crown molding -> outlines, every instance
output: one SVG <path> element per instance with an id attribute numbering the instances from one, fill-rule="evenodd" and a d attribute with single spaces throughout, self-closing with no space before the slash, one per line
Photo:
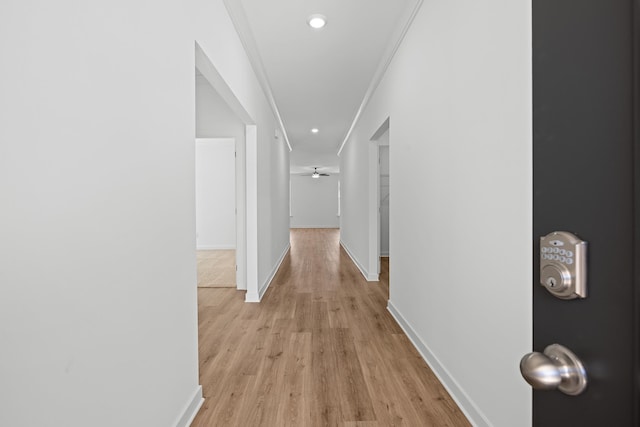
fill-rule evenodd
<path id="1" fill-rule="evenodd" d="M 404 25 L 398 27 L 386 48 L 384 53 L 373 76 L 369 86 L 358 109 L 350 127 L 345 136 L 337 152 L 339 157 L 342 150 L 347 142 L 360 119 L 363 112 L 384 76 L 392 60 L 395 55 L 420 8 L 424 0 L 416 0 L 413 8 L 408 8 L 402 18 Z"/>
<path id="2" fill-rule="evenodd" d="M 287 133 L 273 94 L 269 80 L 266 73 L 264 65 L 244 10 L 239 0 L 224 0 L 224 4 L 236 30 L 261 87 L 275 116 L 285 141 L 290 151 L 292 151 L 292 147 L 289 140 Z"/>

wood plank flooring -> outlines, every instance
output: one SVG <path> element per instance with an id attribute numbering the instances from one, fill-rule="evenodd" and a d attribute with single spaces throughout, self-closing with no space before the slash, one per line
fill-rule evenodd
<path id="1" fill-rule="evenodd" d="M 236 262 L 236 250 L 197 250 L 197 267 L 198 287 L 219 287 L 236 288 L 236 272 L 235 268 Z"/>
<path id="2" fill-rule="evenodd" d="M 291 232 L 291 248 L 262 302 L 258 304 L 244 304 L 244 294 L 233 289 L 199 288 L 199 326 L 200 378 L 206 400 L 192 426 L 197 427 L 222 426 L 338 426 L 342 427 L 425 426 L 468 426 L 469 423 L 414 348 L 386 309 L 388 297 L 388 258 L 383 258 L 381 282 L 367 282 L 339 245 L 339 231 L 331 229 L 296 229 Z"/>

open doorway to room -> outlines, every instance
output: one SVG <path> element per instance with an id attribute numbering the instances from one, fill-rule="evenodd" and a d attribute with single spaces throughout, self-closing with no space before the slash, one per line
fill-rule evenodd
<path id="1" fill-rule="evenodd" d="M 234 208 L 235 220 L 235 281 L 237 289 L 245 291 L 245 302 L 259 302 L 258 277 L 257 201 L 258 203 L 257 127 L 255 122 L 200 46 L 195 43 L 195 85 L 196 138 L 235 139 L 235 163 L 235 178 L 235 204 Z"/>
<path id="2" fill-rule="evenodd" d="M 382 280 L 388 280 L 390 248 L 390 210 L 389 206 L 390 196 L 390 174 L 389 161 L 390 157 L 389 118 L 387 118 L 380 126 L 371 138 L 371 143 L 369 149 L 369 180 L 370 184 L 369 203 L 369 215 L 370 223 L 369 234 L 371 245 L 370 244 L 369 261 L 371 266 L 377 267 L 376 275 Z"/>
<path id="3" fill-rule="evenodd" d="M 236 215 L 235 162 L 236 142 L 235 138 L 197 138 L 195 142 L 196 166 L 196 229 L 197 273 L 198 287 L 237 287 L 236 274 Z M 198 110 L 208 107 L 203 101 L 208 101 L 206 91 L 201 90 L 198 96 Z"/>
<path id="4" fill-rule="evenodd" d="M 195 85 L 195 104 L 196 119 L 195 123 L 196 201 L 196 243 L 199 287 L 232 287 L 241 290 L 247 290 L 247 231 L 246 227 L 247 197 L 246 163 L 247 123 L 246 112 L 233 103 L 235 99 L 226 93 L 222 80 L 213 66 L 197 45 L 196 54 Z"/>
<path id="5" fill-rule="evenodd" d="M 245 125 L 233 112 L 200 71 L 196 67 L 196 138 L 195 142 L 196 180 L 196 238 L 198 287 L 229 287 L 244 289 L 241 271 L 237 266 L 243 264 L 238 260 L 243 256 L 242 239 L 244 228 L 237 217 L 238 208 L 237 201 L 241 199 L 238 194 L 238 180 L 237 153 L 244 144 Z"/>

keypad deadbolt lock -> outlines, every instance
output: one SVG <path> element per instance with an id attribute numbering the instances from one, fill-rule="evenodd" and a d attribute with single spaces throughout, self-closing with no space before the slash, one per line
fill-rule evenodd
<path id="1" fill-rule="evenodd" d="M 587 249 L 587 243 L 571 233 L 562 231 L 556 231 L 540 238 L 540 283 L 555 297 L 566 300 L 587 297 L 586 267 Z M 545 348 L 544 353 L 534 352 L 527 354 L 521 359 L 520 368 L 523 377 L 536 390 L 552 390 L 557 389 L 565 394 L 574 396 L 582 393 L 587 386 L 588 381 L 586 371 L 580 359 L 568 349 L 558 344 L 552 344 Z"/>
<path id="2" fill-rule="evenodd" d="M 587 298 L 586 270 L 587 242 L 580 239 L 572 233 L 561 231 L 556 231 L 540 238 L 540 283 L 553 295 L 561 299 Z"/>

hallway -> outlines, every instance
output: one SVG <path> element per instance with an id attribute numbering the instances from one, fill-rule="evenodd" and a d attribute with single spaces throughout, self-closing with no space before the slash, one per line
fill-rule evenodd
<path id="1" fill-rule="evenodd" d="M 192 426 L 402 426 L 468 426 L 468 422 L 387 311 L 388 289 L 388 263 L 383 263 L 381 282 L 366 282 L 359 271 L 339 245 L 339 229 L 298 229 L 291 231 L 291 248 L 262 302 L 258 304 L 245 304 L 243 293 L 230 289 L 210 288 L 198 289 L 200 379 L 206 400 Z"/>

